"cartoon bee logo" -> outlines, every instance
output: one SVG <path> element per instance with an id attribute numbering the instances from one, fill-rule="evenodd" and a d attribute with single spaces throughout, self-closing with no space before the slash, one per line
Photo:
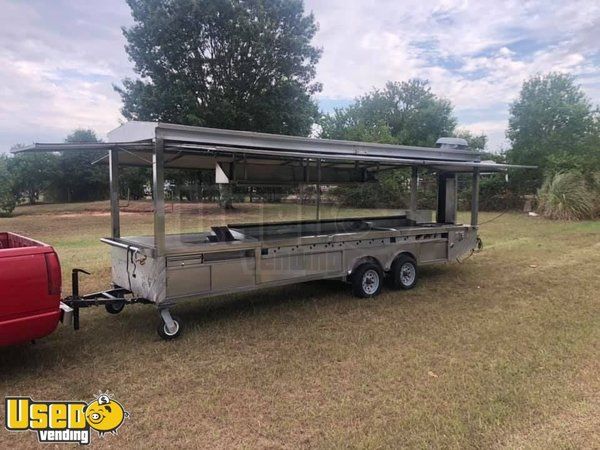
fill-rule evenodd
<path id="1" fill-rule="evenodd" d="M 107 393 L 100 393 L 95 400 L 87 404 L 85 411 L 85 416 L 89 426 L 98 432 L 101 437 L 107 433 L 117 434 L 117 430 L 122 424 L 125 418 L 129 418 L 129 413 L 125 411 L 121 404 L 112 398 L 113 396 Z"/>

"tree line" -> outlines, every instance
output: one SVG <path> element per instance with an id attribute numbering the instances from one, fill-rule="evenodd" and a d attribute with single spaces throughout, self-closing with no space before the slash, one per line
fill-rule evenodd
<path id="1" fill-rule="evenodd" d="M 322 50 L 311 43 L 318 28 L 314 15 L 305 12 L 302 0 L 261 0 L 225 2 L 218 0 L 127 0 L 135 24 L 122 30 L 127 41 L 126 49 L 138 77 L 124 79 L 121 86 L 115 86 L 123 101 L 122 115 L 129 120 L 151 120 L 212 127 L 308 136 L 317 124 L 322 137 L 410 145 L 433 146 L 440 136 L 465 137 L 473 150 L 485 151 L 487 138 L 482 134 L 476 135 L 458 127 L 452 103 L 433 92 L 427 80 L 392 81 L 359 97 L 349 106 L 324 115 L 320 113 L 314 96 L 323 87 L 313 79 Z M 564 74 L 552 73 L 535 76 L 524 82 L 519 97 L 511 104 L 507 136 L 511 148 L 500 154 L 486 154 L 485 158 L 509 163 L 538 165 L 537 171 L 510 173 L 508 181 L 502 176 L 484 178 L 481 188 L 483 193 L 493 199 L 487 206 L 494 208 L 519 207 L 525 194 L 534 194 L 554 175 L 570 171 L 591 190 L 600 168 L 600 127 L 599 112 L 572 77 Z M 20 155 L 0 158 L 0 207 L 5 213 L 19 201 L 37 202 L 42 194 L 46 201 L 83 201 L 106 198 L 108 190 L 107 170 L 100 164 L 90 164 L 104 156 L 99 152 L 66 152 L 62 154 Z M 356 206 L 403 206 L 407 197 L 407 172 L 398 169 L 381 175 L 378 183 L 362 187 L 345 186 L 334 191 L 338 201 Z M 246 188 L 217 192 L 211 174 L 174 171 L 167 176 L 184 188 L 172 195 L 192 200 L 221 198 L 225 207 L 236 197 L 247 194 Z M 126 169 L 121 176 L 121 190 L 134 198 L 148 195 L 149 177 L 148 169 Z M 77 130 L 67 137 L 67 142 L 96 142 L 98 137 L 91 130 Z M 425 191 L 422 198 L 425 205 L 435 200 Z M 254 194 L 265 196 L 270 193 L 253 190 Z"/>

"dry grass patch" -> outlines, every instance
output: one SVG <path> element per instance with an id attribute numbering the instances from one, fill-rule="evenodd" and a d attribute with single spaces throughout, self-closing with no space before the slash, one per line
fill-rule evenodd
<path id="1" fill-rule="evenodd" d="M 347 286 L 331 280 L 183 304 L 175 312 L 185 320 L 185 335 L 177 342 L 161 342 L 155 332 L 157 313 L 152 307 L 133 306 L 118 316 L 109 316 L 101 309 L 82 312 L 82 330 L 63 329 L 33 345 L 0 350 L 0 394 L 27 395 L 37 398 L 87 399 L 100 389 L 110 389 L 133 415 L 117 436 L 93 440 L 101 446 L 247 448 L 348 447 L 529 448 L 598 446 L 600 332 L 600 222 L 563 223 L 509 214 L 481 227 L 485 250 L 463 263 L 423 268 L 420 285 L 410 292 L 385 291 L 375 300 L 355 300 Z M 95 275 L 85 281 L 84 290 L 105 288 L 109 277 L 107 249 L 96 240 L 110 229 L 107 217 L 89 214 L 89 205 L 70 217 L 60 217 L 60 207 L 41 215 L 28 213 L 0 221 L 1 227 L 54 243 L 60 254 L 66 275 L 73 266 L 90 267 Z M 193 214 L 176 214 L 169 226 L 188 230 L 216 223 L 299 217 L 296 205 L 267 205 L 237 212 L 232 219 L 216 212 L 200 224 Z M 151 214 L 123 216 L 124 227 L 137 232 L 151 231 Z M 1 432 L 0 446 L 32 446 L 34 435 Z M 494 216 L 482 213 L 482 221 Z"/>

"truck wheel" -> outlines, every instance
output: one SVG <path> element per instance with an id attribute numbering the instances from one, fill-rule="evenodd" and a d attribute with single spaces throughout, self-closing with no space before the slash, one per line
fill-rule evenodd
<path id="1" fill-rule="evenodd" d="M 170 340 L 174 339 L 178 337 L 182 334 L 182 323 L 180 319 L 176 316 L 172 316 L 172 319 L 176 327 L 174 332 L 170 332 L 167 328 L 166 324 L 162 319 L 159 324 L 157 330 L 160 337 L 165 340 Z"/>
<path id="2" fill-rule="evenodd" d="M 109 314 L 118 314 L 123 310 L 125 306 L 125 302 L 116 302 L 112 303 L 108 303 L 104 305 L 106 310 Z"/>
<path id="3" fill-rule="evenodd" d="M 381 291 L 383 276 L 382 272 L 379 266 L 373 263 L 364 263 L 357 268 L 352 275 L 352 286 L 354 295 L 360 298 L 369 298 L 377 296 Z"/>
<path id="4" fill-rule="evenodd" d="M 416 262 L 412 257 L 403 254 L 396 259 L 392 265 L 390 272 L 390 278 L 391 284 L 394 289 L 402 289 L 406 290 L 412 288 L 416 285 L 418 277 L 418 270 Z"/>

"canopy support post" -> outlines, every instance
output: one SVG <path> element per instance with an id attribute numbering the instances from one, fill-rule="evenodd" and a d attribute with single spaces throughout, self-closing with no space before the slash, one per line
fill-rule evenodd
<path id="1" fill-rule="evenodd" d="M 479 195 L 479 185 L 480 181 L 479 172 L 479 167 L 473 169 L 472 182 L 472 189 L 471 212 L 471 226 L 476 227 L 478 224 Z"/>
<path id="2" fill-rule="evenodd" d="M 111 235 L 113 239 L 120 238 L 120 223 L 119 200 L 119 166 L 118 150 L 113 148 L 114 149 L 109 150 L 109 177 L 110 197 L 111 219 Z"/>
<path id="3" fill-rule="evenodd" d="M 417 209 L 417 199 L 418 177 L 418 167 L 413 165 L 411 169 L 410 192 L 410 210 L 413 214 Z"/>
<path id="4" fill-rule="evenodd" d="M 456 224 L 457 208 L 457 177 L 456 173 L 442 172 L 438 174 L 438 191 L 437 214 L 437 223 Z"/>
<path id="5" fill-rule="evenodd" d="M 321 191 L 321 161 L 319 158 L 317 161 L 317 175 L 316 196 L 316 219 L 320 221 L 320 213 Z"/>
<path id="6" fill-rule="evenodd" d="M 164 140 L 160 138 L 156 138 L 154 146 L 153 159 L 153 193 L 154 215 L 154 244 L 156 256 L 164 256 L 165 252 L 165 214 L 164 191 Z"/>

